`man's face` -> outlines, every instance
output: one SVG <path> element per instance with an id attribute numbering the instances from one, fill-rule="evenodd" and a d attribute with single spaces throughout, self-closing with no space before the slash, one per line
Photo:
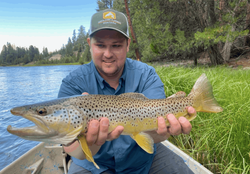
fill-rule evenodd
<path id="1" fill-rule="evenodd" d="M 130 39 L 127 40 L 125 36 L 118 32 L 114 30 L 101 30 L 97 32 L 96 32 L 92 38 L 88 38 L 87 40 L 89 45 L 90 45 L 90 50 L 92 57 L 94 63 L 98 71 L 103 78 L 112 77 L 120 77 L 122 73 L 124 66 L 127 52 L 129 51 Z"/>

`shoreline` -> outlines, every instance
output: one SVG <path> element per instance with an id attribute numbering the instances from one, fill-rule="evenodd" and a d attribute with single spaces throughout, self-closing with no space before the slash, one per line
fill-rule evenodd
<path id="1" fill-rule="evenodd" d="M 65 63 L 51 64 L 33 64 L 19 65 L 3 65 L 5 66 L 0 65 L 0 67 L 26 67 L 41 66 L 51 66 L 66 65 L 83 65 L 81 64 L 77 62 L 78 63 Z M 86 64 L 88 63 L 90 62 L 86 62 Z"/>

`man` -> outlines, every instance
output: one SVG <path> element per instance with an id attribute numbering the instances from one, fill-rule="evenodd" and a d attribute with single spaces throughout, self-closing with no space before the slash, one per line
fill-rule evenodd
<path id="1" fill-rule="evenodd" d="M 126 58 L 126 54 L 129 50 L 129 46 L 131 41 L 129 37 L 127 17 L 124 14 L 110 9 L 108 9 L 94 14 L 91 19 L 90 38 L 87 39 L 90 49 L 92 60 L 89 64 L 84 65 L 69 74 L 63 81 L 59 92 L 58 97 L 63 97 L 85 93 L 94 94 L 117 95 L 124 93 L 131 92 L 143 93 L 147 97 L 151 99 L 165 98 L 164 88 L 162 83 L 154 68 L 140 62 Z M 90 162 L 86 160 L 84 155 L 80 149 L 78 140 L 63 149 L 72 156 L 73 162 L 70 167 L 69 173 L 92 173 L 96 174 L 103 173 L 118 173 L 122 174 L 129 173 L 141 174 L 152 173 L 192 173 L 183 160 L 168 149 L 159 142 L 166 140 L 171 135 L 178 135 L 182 133 L 188 134 L 191 130 L 191 125 L 187 119 L 182 117 L 177 120 L 172 113 L 166 116 L 171 126 L 167 127 L 163 117 L 158 117 L 158 130 L 147 132 L 153 138 L 155 145 L 154 154 L 149 154 L 142 150 L 130 136 L 121 135 L 124 128 L 118 125 L 112 132 L 108 132 L 109 121 L 107 117 L 99 120 L 93 120 L 89 123 L 88 130 L 86 137 L 87 142 L 96 162 L 101 169 L 98 169 Z M 188 107 L 188 113 L 195 114 L 194 108 Z"/>

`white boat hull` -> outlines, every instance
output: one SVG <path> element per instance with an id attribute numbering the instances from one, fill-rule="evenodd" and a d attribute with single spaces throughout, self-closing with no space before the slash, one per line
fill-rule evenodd
<path id="1" fill-rule="evenodd" d="M 0 174 L 21 174 L 19 173 L 26 174 L 66 174 L 68 166 L 66 164 L 65 159 L 66 155 L 63 151 L 61 146 L 60 145 L 56 145 L 52 146 L 44 143 L 41 143 L 36 146 L 6 167 L 2 170 L 1 169 Z M 196 174 L 212 174 L 211 172 L 199 163 L 186 154 L 174 145 L 168 141 L 167 140 L 161 143 L 171 150 L 181 157 L 192 171 Z"/>

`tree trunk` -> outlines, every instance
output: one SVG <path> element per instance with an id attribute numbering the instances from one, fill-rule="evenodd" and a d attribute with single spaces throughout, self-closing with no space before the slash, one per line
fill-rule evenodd
<path id="1" fill-rule="evenodd" d="M 210 59 L 210 60 L 213 66 L 214 65 L 218 65 L 223 63 L 223 59 L 218 49 L 217 44 L 215 44 L 208 47 L 208 52 Z"/>
<path id="2" fill-rule="evenodd" d="M 218 65 L 223 63 L 223 59 L 220 52 L 218 48 L 218 44 L 215 44 L 208 47 L 208 53 L 212 64 L 214 65 Z M 214 0 L 209 0 L 207 1 L 208 7 L 208 12 L 210 20 L 210 26 L 214 26 L 217 21 L 216 19 L 215 10 L 214 11 L 215 7 L 215 3 Z"/>
<path id="3" fill-rule="evenodd" d="M 193 48 L 191 50 L 191 55 L 193 58 L 194 62 L 194 66 L 197 66 L 198 64 L 198 55 L 197 50 L 193 45 Z"/>
<path id="4" fill-rule="evenodd" d="M 229 41 L 230 34 L 228 34 L 227 37 L 227 39 L 223 49 L 223 57 L 224 61 L 227 61 L 225 62 L 229 61 L 230 57 L 231 47 L 233 43 Z M 241 1 L 239 1 L 238 4 L 237 3 L 232 13 L 232 18 L 236 17 L 235 16 L 236 11 L 237 11 Z M 232 24 L 231 28 L 232 26 L 231 30 L 233 33 L 236 29 L 236 24 Z"/>
<path id="5" fill-rule="evenodd" d="M 222 52 L 222 56 L 225 62 L 228 62 L 230 58 L 230 54 L 232 45 L 232 41 L 231 43 L 229 40 L 230 35 L 228 33 L 227 38 L 227 39 Z M 231 31 L 234 32 L 236 28 L 235 24 L 234 26 L 233 24 Z"/>
<path id="6" fill-rule="evenodd" d="M 220 0 L 219 5 L 220 12 L 219 17 L 220 26 L 224 25 L 223 24 L 222 18 L 222 14 L 224 10 L 225 3 L 224 0 Z M 218 47 L 221 52 L 223 48 L 223 43 L 221 41 L 218 43 Z"/>
<path id="7" fill-rule="evenodd" d="M 133 40 L 133 44 L 134 42 L 137 46 L 135 50 L 136 55 L 136 59 L 139 61 L 141 61 L 140 54 L 139 55 L 139 50 L 135 34 L 133 28 L 130 16 L 128 7 L 127 0 L 124 0 L 125 4 L 126 11 L 128 18 L 128 22 L 130 27 L 131 33 Z"/>
<path id="8" fill-rule="evenodd" d="M 220 0 L 219 6 L 221 13 L 222 11 L 223 13 L 224 8 L 224 4 L 225 4 L 224 0 Z M 220 12 L 219 19 L 219 21 L 222 21 L 222 16 Z"/>
<path id="9" fill-rule="evenodd" d="M 249 38 L 250 30 L 250 4 L 248 1 L 247 5 L 247 9 L 246 20 L 246 27 L 245 28 L 249 30 L 248 36 L 245 37 L 245 46 L 249 46 L 250 48 L 250 36 Z"/>

